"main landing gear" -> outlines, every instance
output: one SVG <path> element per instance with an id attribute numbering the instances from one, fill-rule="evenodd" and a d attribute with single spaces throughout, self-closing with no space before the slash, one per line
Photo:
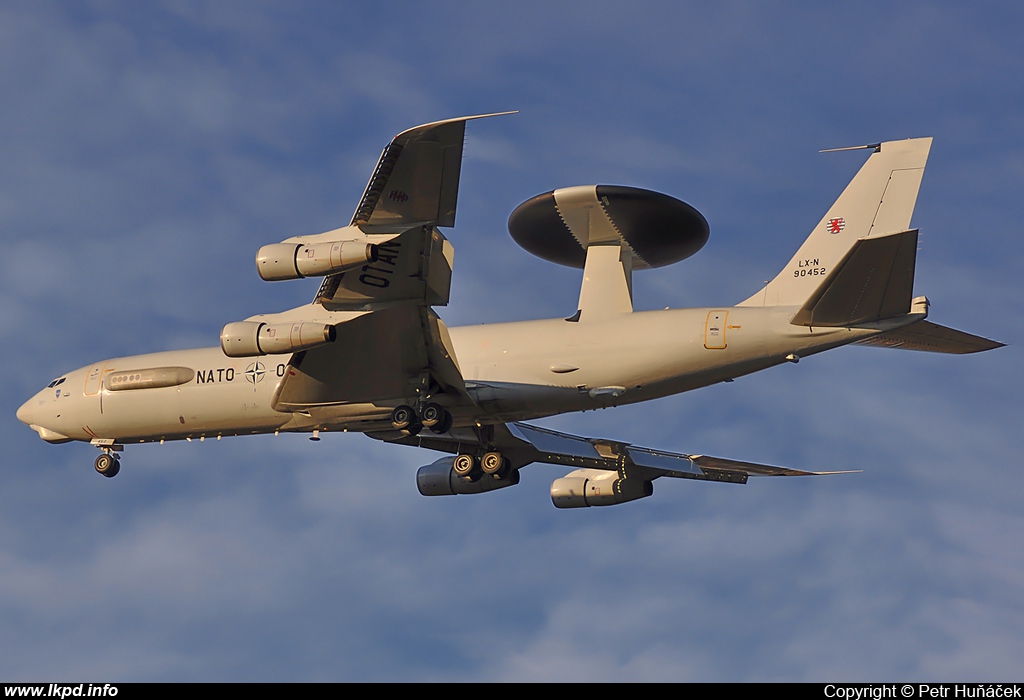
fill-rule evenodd
<path id="1" fill-rule="evenodd" d="M 391 416 L 392 426 L 410 436 L 418 434 L 424 427 L 437 434 L 443 434 L 449 431 L 452 425 L 453 419 L 449 411 L 434 403 L 428 403 L 422 407 L 419 416 L 414 409 L 407 405 L 401 405 L 395 408 Z"/>
<path id="2" fill-rule="evenodd" d="M 452 428 L 453 418 L 450 412 L 436 403 L 426 403 L 418 412 L 409 405 L 400 405 L 393 410 L 391 417 L 393 427 L 408 436 L 416 436 L 424 427 L 437 434 L 445 434 Z M 468 482 L 476 482 L 485 476 L 500 481 L 508 479 L 512 471 L 512 463 L 499 452 L 492 449 L 482 454 L 461 453 L 456 456 L 452 464 L 452 471 L 461 479 Z M 492 444 L 493 429 L 485 434 L 478 431 L 478 439 L 482 449 L 486 449 L 486 445 Z"/>
<path id="3" fill-rule="evenodd" d="M 509 475 L 511 464 L 499 452 L 492 451 L 485 453 L 479 460 L 472 454 L 459 454 L 453 462 L 453 471 L 462 478 L 474 482 L 482 476 L 489 476 L 494 479 L 501 480 Z"/>
<path id="4" fill-rule="evenodd" d="M 113 478 L 119 473 L 120 467 L 119 459 L 116 454 L 110 451 L 105 451 L 97 457 L 94 463 L 95 470 L 100 474 L 108 478 Z"/>

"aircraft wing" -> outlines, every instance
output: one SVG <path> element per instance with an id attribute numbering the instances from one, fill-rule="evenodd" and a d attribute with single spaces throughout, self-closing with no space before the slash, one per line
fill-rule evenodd
<path id="1" fill-rule="evenodd" d="M 568 467 L 612 471 L 623 471 L 647 480 L 664 477 L 745 483 L 749 476 L 804 476 L 852 473 L 848 471 L 814 472 L 708 456 L 667 452 L 602 438 L 585 438 L 519 422 L 459 431 L 444 436 L 432 435 L 404 436 L 396 432 L 366 433 L 377 439 L 452 453 L 471 452 L 485 447 L 499 450 L 518 468 L 534 462 L 554 464 Z M 480 435 L 479 430 L 490 430 L 488 434 Z"/>
<path id="2" fill-rule="evenodd" d="M 293 355 L 273 401 L 273 408 L 280 411 L 304 411 L 313 407 L 407 399 L 421 391 L 433 395 L 440 393 L 447 395 L 449 405 L 470 403 L 447 328 L 434 311 L 426 306 L 402 305 L 363 314 L 336 327 L 338 335 L 336 342 Z"/>
<path id="3" fill-rule="evenodd" d="M 401 132 L 385 147 L 353 216 L 351 225 L 366 226 L 399 226 L 407 228 L 411 225 L 426 224 L 448 227 L 454 226 L 466 121 L 514 113 L 513 111 L 461 117 L 425 124 Z"/>
<path id="4" fill-rule="evenodd" d="M 400 133 L 384 150 L 360 200 L 351 222 L 380 247 L 380 260 L 352 271 L 330 275 L 325 278 L 315 300 L 329 310 L 370 309 L 386 304 L 409 302 L 436 305 L 447 305 L 453 249 L 436 227 L 454 227 L 466 122 L 470 120 L 513 113 L 504 112 L 456 118 L 418 126 Z"/>
<path id="5" fill-rule="evenodd" d="M 336 324 L 337 342 L 294 354 L 273 402 L 275 410 L 294 411 L 346 403 L 409 400 L 420 394 L 446 394 L 448 406 L 473 403 L 466 391 L 447 329 L 430 307 L 448 304 L 454 254 L 454 249 L 437 227 L 454 225 L 466 122 L 493 114 L 457 118 L 414 127 L 397 135 L 383 152 L 351 220 L 376 247 L 377 259 L 351 270 L 326 276 L 313 302 L 347 319 Z"/>

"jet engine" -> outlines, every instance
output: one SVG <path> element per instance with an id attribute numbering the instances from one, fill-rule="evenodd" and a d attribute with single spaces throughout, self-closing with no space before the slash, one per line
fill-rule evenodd
<path id="1" fill-rule="evenodd" d="M 311 349 L 334 341 L 338 335 L 334 325 L 311 322 L 303 322 L 276 324 L 269 324 L 251 321 L 228 323 L 223 329 L 221 335 L 221 348 L 228 357 L 246 357 L 273 354 L 282 354 Z"/>
<path id="2" fill-rule="evenodd" d="M 321 242 L 308 244 L 291 242 L 267 245 L 259 249 L 256 259 L 258 273 L 264 281 L 290 280 L 316 276 L 324 276 L 346 271 L 378 260 L 378 249 L 376 245 L 359 240 Z"/>
<path id="3" fill-rule="evenodd" d="M 512 468 L 504 478 L 496 478 L 488 474 L 483 474 L 472 480 L 457 474 L 453 469 L 454 457 L 444 457 L 431 464 L 420 468 L 417 472 L 417 486 L 420 493 L 425 496 L 434 496 L 482 493 L 518 484 L 520 480 L 519 470 Z"/>
<path id="4" fill-rule="evenodd" d="M 617 471 L 606 471 L 586 469 L 579 469 L 553 482 L 550 491 L 553 504 L 558 508 L 580 508 L 585 507 L 615 505 L 647 497 L 653 495 L 653 485 L 651 481 L 633 477 L 622 478 Z"/>

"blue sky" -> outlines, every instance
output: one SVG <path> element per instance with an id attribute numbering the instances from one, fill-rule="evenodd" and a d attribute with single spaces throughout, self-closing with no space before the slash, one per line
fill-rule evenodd
<path id="1" fill-rule="evenodd" d="M 31 3 L 0 5 L 0 320 L 12 333 L 2 352 L 1 434 L 7 447 L 0 490 L 0 679 L 133 680 L 1004 680 L 1018 677 L 1024 650 L 1024 573 L 1021 456 L 1022 247 L 1018 214 L 1024 172 L 1023 11 L 1017 4 L 901 3 L 519 3 L 504 9 L 481 3 L 392 3 L 376 8 L 338 3 Z M 833 478 L 752 480 L 747 486 L 659 481 L 652 499 L 613 508 L 556 512 L 546 490 L 562 469 L 535 464 L 518 487 L 476 497 L 422 498 L 413 473 L 435 455 L 350 436 L 257 438 L 130 448 L 120 476 L 109 482 L 92 472 L 93 447 L 46 445 L 13 417 L 17 406 L 57 374 L 105 357 L 215 344 L 223 323 L 308 302 L 316 282 L 264 284 L 251 262 L 259 245 L 346 224 L 381 149 L 397 131 L 434 119 L 507 109 L 521 114 L 470 124 L 454 243 L 457 252 L 452 304 L 441 315 L 451 325 L 566 315 L 574 311 L 581 274 L 534 258 L 514 244 L 504 228 L 509 212 L 530 196 L 561 186 L 601 183 L 647 187 L 682 198 L 708 217 L 712 237 L 697 257 L 635 278 L 637 308 L 735 304 L 779 270 L 863 161 L 863 153 L 817 154 L 823 148 L 918 136 L 935 137 L 914 220 L 921 231 L 916 292 L 932 299 L 932 320 L 1011 343 L 1008 348 L 968 358 L 850 347 L 722 385 L 644 405 L 550 419 L 544 425 L 646 445 L 808 468 L 863 468 L 863 474 Z"/>

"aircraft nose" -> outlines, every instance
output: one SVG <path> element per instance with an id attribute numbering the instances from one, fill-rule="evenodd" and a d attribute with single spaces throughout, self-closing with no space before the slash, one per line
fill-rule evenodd
<path id="1" fill-rule="evenodd" d="M 30 425 L 33 412 L 32 409 L 32 401 L 31 399 L 23 404 L 19 408 L 16 415 L 19 420 L 27 425 Z"/>

